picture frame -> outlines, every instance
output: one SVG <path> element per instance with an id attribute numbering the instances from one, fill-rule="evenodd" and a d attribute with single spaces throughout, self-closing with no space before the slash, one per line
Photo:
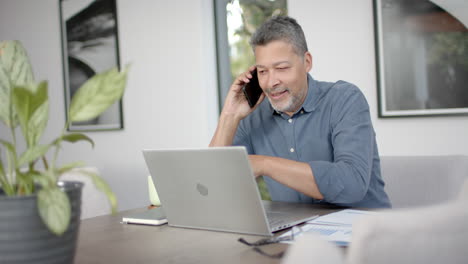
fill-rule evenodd
<path id="1" fill-rule="evenodd" d="M 468 17 L 465 13 L 468 9 L 468 5 L 460 9 L 460 1 L 398 0 L 373 0 L 375 35 L 379 118 L 394 117 L 411 117 L 457 115 L 468 115 Z"/>
<path id="2" fill-rule="evenodd" d="M 63 66 L 65 105 L 66 114 L 70 106 L 71 98 L 81 85 L 94 75 L 101 72 L 108 70 L 116 66 L 120 68 L 118 36 L 118 30 L 116 0 L 59 0 Z M 95 119 L 83 122 L 71 122 L 68 128 L 69 131 L 84 131 L 117 130 L 123 129 L 122 99 L 111 106 Z"/>

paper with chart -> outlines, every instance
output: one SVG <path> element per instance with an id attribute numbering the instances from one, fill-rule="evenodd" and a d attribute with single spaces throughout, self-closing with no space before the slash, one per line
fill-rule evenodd
<path id="1" fill-rule="evenodd" d="M 319 217 L 313 220 L 309 221 L 302 226 L 300 228 L 302 232 L 294 237 L 297 237 L 304 233 L 311 232 L 315 232 L 322 236 L 329 241 L 333 242 L 339 245 L 345 246 L 349 244 L 351 240 L 352 230 L 352 226 L 355 221 L 361 217 L 367 215 L 374 214 L 374 212 L 359 210 L 349 209 L 345 209 L 340 211 Z M 292 234 L 290 230 L 279 237 L 288 236 Z M 292 243 L 295 241 L 286 241 L 282 243 Z"/>
<path id="2" fill-rule="evenodd" d="M 354 222 L 359 218 L 366 215 L 374 214 L 375 212 L 366 211 L 360 210 L 349 209 L 345 209 L 340 211 L 322 216 L 308 222 L 309 223 L 317 224 L 330 225 L 347 226 L 351 227 Z"/>

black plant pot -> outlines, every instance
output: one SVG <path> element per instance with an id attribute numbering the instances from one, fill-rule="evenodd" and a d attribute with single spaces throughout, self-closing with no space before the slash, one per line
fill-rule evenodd
<path id="1" fill-rule="evenodd" d="M 38 264 L 73 263 L 77 242 L 79 228 L 81 208 L 81 195 L 83 184 L 79 182 L 58 182 L 61 188 L 65 189 L 71 204 L 71 219 L 70 224 L 66 232 L 62 236 L 57 236 L 50 232 L 43 222 L 39 215 L 37 207 L 37 195 L 8 197 L 0 193 L 0 263 L 31 263 Z"/>

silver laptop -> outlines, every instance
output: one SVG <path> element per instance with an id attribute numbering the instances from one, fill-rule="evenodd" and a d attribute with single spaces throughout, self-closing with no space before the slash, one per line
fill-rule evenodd
<path id="1" fill-rule="evenodd" d="M 250 164 L 245 147 L 218 147 L 216 148 L 155 150 L 143 150 L 143 154 L 150 173 L 152 177 L 170 226 L 242 233 L 260 235 L 270 235 L 274 232 L 313 219 L 317 215 L 294 215 L 281 212 L 266 212 L 264 208 Z"/>

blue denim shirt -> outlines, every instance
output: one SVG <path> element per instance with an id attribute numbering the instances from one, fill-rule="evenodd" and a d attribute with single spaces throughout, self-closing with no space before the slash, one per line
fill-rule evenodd
<path id="1" fill-rule="evenodd" d="M 323 201 L 314 199 L 290 188 L 268 177 L 264 178 L 273 201 L 280 201 L 314 203 L 330 203 L 343 206 L 374 208 L 380 208 L 391 207 L 389 199 L 384 190 L 384 183 L 381 177 L 380 161 L 374 132 L 371 121 L 368 104 L 363 94 L 355 85 L 342 81 L 334 83 L 316 81 L 308 73 L 308 93 L 302 107 L 291 117 L 283 113 L 279 113 L 274 110 L 266 98 L 253 113 L 241 121 L 236 134 L 233 145 L 245 146 L 249 154 L 273 156 L 308 163 L 312 169 L 318 188 L 324 197 Z"/>

